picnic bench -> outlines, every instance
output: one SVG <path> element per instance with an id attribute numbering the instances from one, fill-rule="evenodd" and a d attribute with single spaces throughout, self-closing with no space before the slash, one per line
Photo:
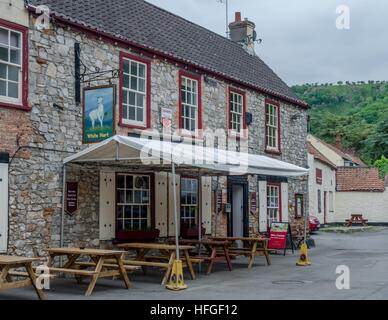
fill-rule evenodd
<path id="1" fill-rule="evenodd" d="M 193 256 L 190 256 L 191 259 L 199 259 L 208 264 L 207 274 L 211 273 L 214 263 L 225 261 L 230 271 L 232 271 L 232 267 L 228 249 L 229 245 L 229 241 L 217 240 L 219 241 L 213 240 L 202 240 L 188 239 L 186 240 L 180 240 L 180 244 L 187 245 L 194 245 L 199 247 L 199 255 L 198 252 Z M 205 247 L 205 252 L 201 252 L 201 247 Z"/>
<path id="2" fill-rule="evenodd" d="M 368 220 L 363 218 L 362 214 L 351 214 L 351 218 L 345 220 L 346 224 L 346 226 L 350 227 L 351 226 L 354 224 L 360 224 L 364 226 L 367 226 Z"/>
<path id="3" fill-rule="evenodd" d="M 267 266 L 271 264 L 270 259 L 268 248 L 268 238 L 260 237 L 212 237 L 213 240 L 227 241 L 230 243 L 229 250 L 229 256 L 233 257 L 238 256 L 242 256 L 249 257 L 248 268 L 252 268 L 254 262 L 255 256 L 265 256 L 267 262 Z M 243 242 L 243 247 L 239 247 L 236 242 Z"/>
<path id="4" fill-rule="evenodd" d="M 126 265 L 141 267 L 145 274 L 148 267 L 152 267 L 166 270 L 166 271 L 162 280 L 162 285 L 166 284 L 171 273 L 174 261 L 176 258 L 176 246 L 172 244 L 156 243 L 127 243 L 123 244 L 117 244 L 116 246 L 121 249 L 128 251 L 136 251 L 136 256 L 132 259 L 126 259 L 122 262 Z M 184 268 L 188 268 L 192 279 L 195 280 L 195 273 L 193 267 L 193 263 L 198 263 L 201 261 L 197 259 L 191 259 L 189 255 L 189 250 L 193 249 L 196 247 L 185 245 L 178 247 L 183 253 L 182 258 L 183 256 L 182 263 Z M 157 251 L 158 255 L 148 253 Z"/>
<path id="5" fill-rule="evenodd" d="M 12 256 L 0 255 L 0 290 L 4 290 L 9 289 L 31 286 L 34 288 L 37 295 L 40 300 L 45 300 L 45 295 L 42 289 L 37 286 L 36 280 L 37 278 L 32 266 L 32 262 L 42 260 L 38 258 L 28 258 L 24 257 Z M 14 276 L 21 277 L 25 277 L 28 279 L 22 280 L 14 280 Z M 27 271 L 25 273 L 20 271 L 14 271 L 11 269 L 17 269 L 19 268 L 23 268 Z"/>
<path id="6" fill-rule="evenodd" d="M 130 266 L 125 266 L 123 262 L 123 257 L 126 252 L 120 251 L 96 249 L 80 248 L 48 248 L 49 258 L 47 265 L 49 269 L 50 273 L 57 273 L 70 274 L 75 276 L 78 282 L 81 282 L 83 278 L 88 277 L 92 278 L 85 294 L 87 296 L 91 295 L 98 279 L 105 277 L 115 277 L 120 276 L 128 290 L 131 286 L 127 273 L 128 272 L 138 268 Z M 68 259 L 62 266 L 54 267 L 54 259 L 57 257 L 62 257 L 64 256 Z M 90 261 L 85 261 L 86 257 Z"/>

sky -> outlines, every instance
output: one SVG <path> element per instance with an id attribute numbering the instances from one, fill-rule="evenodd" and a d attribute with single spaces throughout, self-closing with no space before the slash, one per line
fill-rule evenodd
<path id="1" fill-rule="evenodd" d="M 233 21 L 235 11 L 241 11 L 243 18 L 247 18 L 255 23 L 258 37 L 263 40 L 261 44 L 256 45 L 256 53 L 289 85 L 308 83 L 320 83 L 346 81 L 388 80 L 388 0 L 229 0 L 229 22 Z M 225 36 L 226 20 L 225 5 L 216 0 L 146 0 L 156 5 Z M 337 6 L 346 5 L 349 9 L 349 29 L 337 29 L 336 22 L 341 13 L 336 12 Z"/>

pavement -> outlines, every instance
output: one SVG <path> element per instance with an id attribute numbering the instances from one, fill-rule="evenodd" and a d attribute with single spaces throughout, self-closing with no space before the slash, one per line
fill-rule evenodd
<path id="1" fill-rule="evenodd" d="M 177 292 L 167 290 L 160 285 L 162 274 L 156 270 L 150 270 L 145 277 L 141 272 L 136 272 L 130 275 L 133 286 L 130 290 L 126 290 L 120 280 L 103 279 L 98 281 L 92 297 L 84 297 L 87 284 L 78 285 L 74 279 L 56 279 L 51 281 L 51 289 L 46 291 L 48 300 L 134 300 L 138 299 L 147 300 L 227 300 L 288 299 L 297 300 L 301 299 L 318 300 L 326 299 L 331 300 L 362 299 L 388 299 L 388 228 L 374 232 L 364 232 L 346 234 L 338 233 L 318 233 L 313 236 L 316 246 L 309 251 L 312 266 L 306 267 L 297 267 L 298 253 L 292 254 L 289 250 L 286 256 L 280 255 L 272 255 L 272 265 L 267 267 L 264 257 L 257 257 L 255 265 L 251 270 L 247 270 L 247 258 L 233 260 L 233 271 L 229 272 L 224 264 L 217 264 L 211 276 L 201 272 L 195 280 L 189 280 L 189 275 L 185 273 L 186 282 L 188 289 Z M 25 299 L 37 299 L 32 288 L 22 288 L 0 292 L 0 300 Z M 340 264 L 349 267 L 350 273 L 350 290 L 337 290 L 336 285 L 336 269 Z"/>

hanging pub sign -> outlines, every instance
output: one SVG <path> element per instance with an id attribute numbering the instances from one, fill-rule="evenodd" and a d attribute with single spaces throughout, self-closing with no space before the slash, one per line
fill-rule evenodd
<path id="1" fill-rule="evenodd" d="M 270 237 L 268 245 L 269 250 L 270 249 L 275 249 L 284 250 L 284 255 L 285 253 L 289 242 L 291 245 L 292 251 L 294 251 L 294 247 L 292 243 L 291 229 L 289 223 L 286 223 L 272 222 L 270 230 Z"/>
<path id="2" fill-rule="evenodd" d="M 257 199 L 256 192 L 251 192 L 250 195 L 251 201 L 250 199 L 251 204 L 250 202 L 251 213 L 256 213 L 257 209 Z"/>
<path id="3" fill-rule="evenodd" d="M 168 108 L 162 108 L 161 111 L 161 121 L 163 128 L 164 128 L 168 129 L 172 127 L 172 110 Z"/>
<path id="4" fill-rule="evenodd" d="M 84 89 L 83 94 L 83 143 L 89 144 L 90 143 L 96 143 L 111 137 L 115 134 L 115 107 L 116 103 L 115 94 L 116 90 L 114 85 L 109 85 L 107 86 L 89 87 Z"/>
<path id="5" fill-rule="evenodd" d="M 74 215 L 78 208 L 78 182 L 66 182 L 66 194 L 65 208 L 66 212 L 70 215 Z"/>

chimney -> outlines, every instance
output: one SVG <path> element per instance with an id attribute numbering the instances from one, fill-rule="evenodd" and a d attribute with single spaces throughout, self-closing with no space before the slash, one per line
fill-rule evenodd
<path id="1" fill-rule="evenodd" d="M 255 43 L 257 36 L 255 29 L 256 25 L 251 21 L 246 18 L 242 21 L 241 16 L 241 12 L 235 12 L 235 21 L 229 24 L 230 34 L 230 39 L 235 42 L 241 44 L 246 51 L 250 54 L 255 55 Z"/>
<path id="2" fill-rule="evenodd" d="M 342 150 L 342 138 L 340 133 L 338 131 L 336 134 L 335 145 L 335 147 L 341 150 Z"/>

